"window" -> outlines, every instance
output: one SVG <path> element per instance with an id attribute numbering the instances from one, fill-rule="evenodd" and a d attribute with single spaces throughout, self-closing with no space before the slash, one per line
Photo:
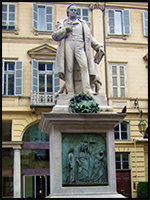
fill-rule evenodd
<path id="1" fill-rule="evenodd" d="M 22 95 L 22 76 L 23 78 L 22 71 L 22 62 L 18 61 L 12 61 L 4 60 L 3 58 L 2 67 L 2 94 L 5 95 L 18 95 L 18 96 Z"/>
<path id="2" fill-rule="evenodd" d="M 3 184 L 2 190 L 2 194 L 4 198 L 12 198 L 13 196 L 13 158 L 14 156 L 13 149 L 2 149 L 2 186 Z"/>
<path id="3" fill-rule="evenodd" d="M 41 132 L 42 131 L 38 128 L 39 124 L 40 123 L 37 123 L 33 125 L 28 128 L 25 132 L 22 140 L 25 142 L 41 142 L 39 143 L 44 142 L 49 142 L 49 135 L 45 133 Z"/>
<path id="4" fill-rule="evenodd" d="M 12 122 L 10 121 L 3 121 L 2 124 L 2 141 L 11 141 L 11 130 Z"/>
<path id="5" fill-rule="evenodd" d="M 126 169 L 130 169 L 130 156 L 129 158 L 130 154 L 126 152 L 122 153 L 118 152 L 116 154 L 116 169 L 121 169 L 122 170 Z"/>
<path id="6" fill-rule="evenodd" d="M 143 11 L 143 21 L 144 35 L 147 36 L 148 36 L 148 12 L 147 11 Z"/>
<path id="7" fill-rule="evenodd" d="M 38 5 L 35 3 L 33 3 L 33 28 L 38 31 L 53 31 L 53 8 L 52 6 L 42 5 Z"/>
<path id="8" fill-rule="evenodd" d="M 87 8 L 78 8 L 77 11 L 78 11 L 77 18 L 82 19 L 86 21 L 89 21 L 89 9 Z"/>
<path id="9" fill-rule="evenodd" d="M 14 4 L 2 4 L 2 29 L 8 30 L 12 30 L 16 29 L 16 5 Z"/>
<path id="10" fill-rule="evenodd" d="M 118 97 L 125 98 L 127 96 L 126 85 L 126 65 L 124 64 L 110 64 L 110 68 L 111 82 L 111 96 L 114 97 Z"/>
<path id="11" fill-rule="evenodd" d="M 57 92 L 60 88 L 60 82 L 59 78 L 57 74 L 54 74 L 53 69 L 53 62 L 42 62 L 34 60 L 32 62 L 32 92 L 49 93 L 47 92 L 53 93 Z"/>
<path id="12" fill-rule="evenodd" d="M 129 140 L 129 123 L 124 121 L 124 122 L 121 123 L 114 128 L 115 140 Z"/>
<path id="13" fill-rule="evenodd" d="M 128 10 L 107 10 L 108 18 L 108 34 L 123 35 L 129 35 L 131 33 L 130 26 L 130 11 Z"/>

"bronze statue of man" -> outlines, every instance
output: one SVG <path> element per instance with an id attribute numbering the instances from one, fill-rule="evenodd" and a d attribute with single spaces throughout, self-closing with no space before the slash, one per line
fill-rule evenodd
<path id="1" fill-rule="evenodd" d="M 57 30 L 52 34 L 52 38 L 56 41 L 60 41 L 57 51 L 55 67 L 55 73 L 57 73 L 61 79 L 65 81 L 65 87 L 68 93 L 73 93 L 82 92 L 85 94 L 96 94 L 91 88 L 92 84 L 96 83 L 101 84 L 96 65 L 95 65 L 91 47 L 98 53 L 103 56 L 104 53 L 102 45 L 91 35 L 90 29 L 86 21 L 77 18 L 77 8 L 75 4 L 70 4 L 67 9 L 67 19 L 62 20 L 57 23 Z M 80 71 L 81 83 L 82 84 L 78 85 L 77 80 L 75 83 L 75 76 L 78 81 L 78 74 L 75 68 L 78 68 Z"/>

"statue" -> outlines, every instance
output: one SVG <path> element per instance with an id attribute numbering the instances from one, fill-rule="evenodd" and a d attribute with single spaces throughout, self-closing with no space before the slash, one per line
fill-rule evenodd
<path id="1" fill-rule="evenodd" d="M 92 181 L 95 182 L 101 181 L 102 177 L 103 179 L 104 171 L 104 154 L 102 150 L 98 150 L 97 154 L 96 154 L 94 162 L 93 171 L 91 178 Z"/>
<path id="2" fill-rule="evenodd" d="M 96 94 L 100 88 L 101 84 L 100 77 L 99 79 L 97 68 L 95 63 L 99 64 L 99 63 L 102 58 L 104 54 L 103 47 L 91 34 L 90 29 L 86 21 L 77 18 L 77 9 L 75 4 L 70 4 L 67 9 L 67 15 L 68 19 L 65 19 L 58 22 L 56 26 L 57 28 L 52 35 L 53 40 L 60 42 L 57 50 L 55 67 L 54 68 L 55 74 L 56 72 L 61 80 L 65 81 L 65 83 L 58 93 L 63 93 L 65 89 L 67 93 L 72 94 L 76 94 L 82 92 L 85 94 Z M 94 60 L 91 47 L 97 52 Z"/>
<path id="3" fill-rule="evenodd" d="M 68 157 L 69 169 L 69 182 L 72 183 L 75 181 L 75 162 L 74 153 L 74 149 L 72 148 L 71 147 L 68 153 Z"/>

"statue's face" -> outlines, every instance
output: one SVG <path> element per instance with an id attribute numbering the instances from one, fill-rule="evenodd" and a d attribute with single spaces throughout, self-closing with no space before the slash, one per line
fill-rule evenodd
<path id="1" fill-rule="evenodd" d="M 68 11 L 69 18 L 75 18 L 77 15 L 77 10 L 76 6 L 71 6 Z"/>

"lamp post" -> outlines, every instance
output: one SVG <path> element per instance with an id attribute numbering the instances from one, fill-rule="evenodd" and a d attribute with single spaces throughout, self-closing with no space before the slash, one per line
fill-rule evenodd
<path id="1" fill-rule="evenodd" d="M 138 99 L 135 99 L 134 102 L 135 107 L 138 109 L 140 116 L 141 120 L 140 118 L 140 121 L 138 125 L 139 131 L 143 136 L 144 137 L 146 129 L 147 123 L 146 121 L 142 119 L 143 112 L 144 111 L 140 110 Z"/>

